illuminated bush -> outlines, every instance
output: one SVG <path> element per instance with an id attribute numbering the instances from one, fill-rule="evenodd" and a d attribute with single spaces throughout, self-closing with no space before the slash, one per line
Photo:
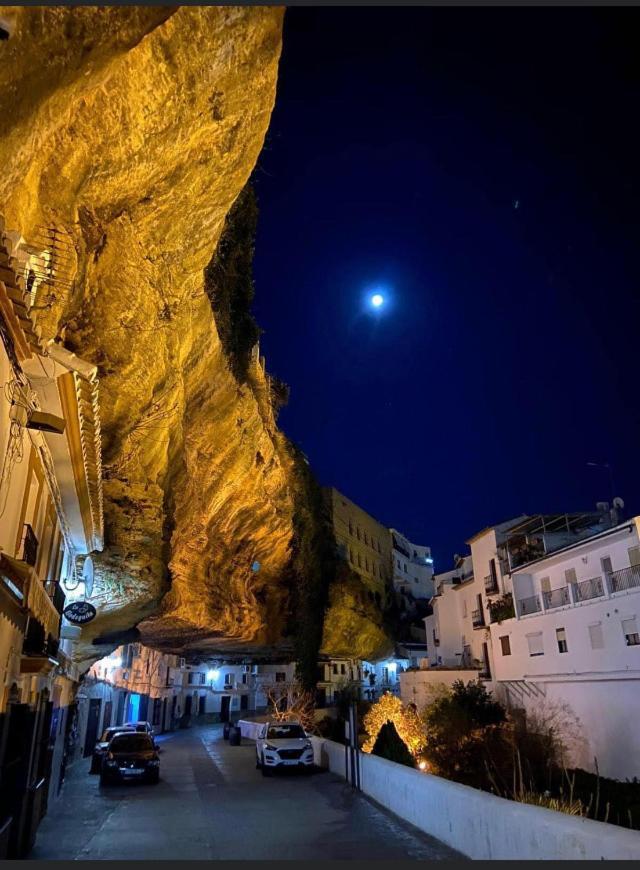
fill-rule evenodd
<path id="1" fill-rule="evenodd" d="M 393 724 L 398 735 L 414 758 L 426 744 L 425 730 L 421 719 L 416 710 L 413 706 L 405 706 L 400 699 L 389 693 L 385 693 L 378 701 L 374 703 L 364 718 L 363 725 L 368 737 L 363 746 L 363 751 L 371 753 L 379 733 L 383 726 L 389 721 Z"/>
<path id="2" fill-rule="evenodd" d="M 397 730 L 392 722 L 387 722 L 381 727 L 372 750 L 372 754 L 409 767 L 415 768 L 416 765 L 414 757 L 398 734 Z"/>

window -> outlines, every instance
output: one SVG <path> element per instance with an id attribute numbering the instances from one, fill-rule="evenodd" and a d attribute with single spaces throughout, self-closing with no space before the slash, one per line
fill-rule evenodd
<path id="1" fill-rule="evenodd" d="M 565 579 L 567 584 L 576 584 L 577 580 L 576 572 L 574 568 L 569 569 L 565 570 Z"/>
<path id="2" fill-rule="evenodd" d="M 335 675 L 339 674 L 338 673 L 338 666 L 335 662 L 332 667 L 333 673 Z"/>
<path id="3" fill-rule="evenodd" d="M 543 643 L 543 636 L 542 631 L 534 634 L 528 634 L 527 639 L 530 656 L 538 656 L 544 654 Z"/>
<path id="4" fill-rule="evenodd" d="M 341 674 L 341 675 L 345 675 L 346 673 L 346 668 L 345 664 L 341 664 L 340 668 Z"/>
<path id="5" fill-rule="evenodd" d="M 191 685 L 193 684 L 195 675 L 193 672 L 189 672 L 188 675 L 188 684 Z"/>
<path id="6" fill-rule="evenodd" d="M 557 628 L 556 631 L 556 638 L 558 645 L 558 649 L 560 653 L 564 653 L 568 652 L 568 648 L 565 629 L 563 628 Z"/>
<path id="7" fill-rule="evenodd" d="M 622 620 L 622 628 L 625 638 L 627 646 L 640 645 L 640 635 L 638 632 L 638 626 L 635 616 L 634 618 Z"/>
<path id="8" fill-rule="evenodd" d="M 500 636 L 501 651 L 503 656 L 511 655 L 510 640 L 509 636 Z"/>
<path id="9" fill-rule="evenodd" d="M 398 569 L 401 569 L 401 564 L 399 559 L 396 560 Z"/>
<path id="10" fill-rule="evenodd" d="M 407 573 L 407 565 L 405 562 L 403 565 L 403 569 L 404 573 Z"/>
<path id="11" fill-rule="evenodd" d="M 206 680 L 206 676 L 204 672 L 198 674 L 199 678 L 199 683 L 202 685 L 204 685 Z"/>
<path id="12" fill-rule="evenodd" d="M 242 676 L 242 684 L 244 684 L 246 685 L 248 681 L 248 675 L 247 673 L 243 673 Z"/>
<path id="13" fill-rule="evenodd" d="M 235 675 L 232 673 L 225 673 L 224 678 L 224 683 L 225 687 L 229 686 L 233 686 L 235 682 Z"/>
<path id="14" fill-rule="evenodd" d="M 277 684 L 279 682 L 281 683 L 286 681 L 286 672 L 276 672 L 275 676 L 275 680 Z"/>
<path id="15" fill-rule="evenodd" d="M 628 549 L 629 563 L 631 567 L 640 566 L 640 546 L 635 546 Z"/>
<path id="16" fill-rule="evenodd" d="M 590 644 L 592 649 L 600 649 L 604 648 L 604 641 L 602 628 L 602 624 L 600 622 L 589 625 L 588 627 L 590 639 Z"/>
<path id="17" fill-rule="evenodd" d="M 611 558 L 609 556 L 601 557 L 601 569 L 604 575 L 611 574 L 613 571 Z"/>

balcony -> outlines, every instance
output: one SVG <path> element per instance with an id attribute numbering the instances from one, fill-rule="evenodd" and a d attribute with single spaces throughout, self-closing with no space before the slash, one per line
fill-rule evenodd
<path id="1" fill-rule="evenodd" d="M 21 554 L 21 560 L 33 567 L 36 565 L 38 549 L 38 540 L 36 537 L 32 527 L 28 524 L 24 524 L 23 534 L 21 542 L 22 553 Z"/>
<path id="2" fill-rule="evenodd" d="M 518 600 L 518 607 L 519 615 L 522 616 L 540 612 L 542 610 L 539 596 L 535 595 Z"/>
<path id="3" fill-rule="evenodd" d="M 640 586 L 640 566 L 637 565 L 607 574 L 607 578 L 609 589 L 611 594 L 623 591 Z"/>
<path id="4" fill-rule="evenodd" d="M 571 603 L 569 589 L 566 585 L 557 589 L 544 591 L 542 593 L 545 611 L 563 606 Z"/>
<path id="5" fill-rule="evenodd" d="M 576 602 L 582 602 L 601 597 L 605 594 L 603 579 L 601 577 L 597 577 L 574 584 L 574 598 Z"/>
<path id="6" fill-rule="evenodd" d="M 499 592 L 497 577 L 490 574 L 484 578 L 484 583 L 485 591 L 486 595 L 495 594 Z"/>
<path id="7" fill-rule="evenodd" d="M 477 609 L 472 611 L 471 616 L 472 624 L 473 628 L 481 628 L 486 625 L 483 611 L 481 609 Z"/>

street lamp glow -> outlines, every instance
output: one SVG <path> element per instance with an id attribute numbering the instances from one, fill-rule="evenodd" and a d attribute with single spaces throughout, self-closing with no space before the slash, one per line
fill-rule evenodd
<path id="1" fill-rule="evenodd" d="M 371 298 L 371 303 L 374 308 L 380 308 L 384 303 L 384 299 L 383 295 L 379 293 L 374 293 Z"/>
<path id="2" fill-rule="evenodd" d="M 207 674 L 207 679 L 211 681 L 214 681 L 218 679 L 220 673 L 219 670 L 215 669 L 213 670 L 209 670 Z"/>

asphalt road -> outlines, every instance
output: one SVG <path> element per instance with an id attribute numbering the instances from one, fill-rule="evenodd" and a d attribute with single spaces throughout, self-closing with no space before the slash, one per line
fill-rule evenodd
<path id="1" fill-rule="evenodd" d="M 342 779 L 324 770 L 308 775 L 288 771 L 265 779 L 256 767 L 254 742 L 243 739 L 243 746 L 231 747 L 222 738 L 222 726 L 203 726 L 161 736 L 161 781 L 157 786 L 133 782 L 101 789 L 97 776 L 88 775 L 89 759 L 76 763 L 70 770 L 60 799 L 41 823 L 31 859 L 353 859 L 444 859 L 458 857 L 457 853 L 354 793 Z"/>

